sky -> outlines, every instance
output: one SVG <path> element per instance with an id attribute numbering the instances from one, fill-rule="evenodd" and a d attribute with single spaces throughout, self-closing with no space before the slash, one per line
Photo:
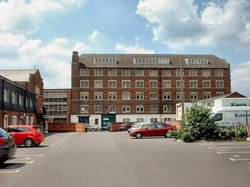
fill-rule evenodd
<path id="1" fill-rule="evenodd" d="M 136 53 L 149 54 L 212 54 L 224 59 L 231 65 L 231 80 L 232 92 L 237 92 L 250 97 L 250 0 L 0 0 L 0 69 L 39 69 L 44 82 L 44 88 L 71 88 L 71 62 L 72 52 L 77 50 L 79 54 L 89 53 L 126 54 Z"/>

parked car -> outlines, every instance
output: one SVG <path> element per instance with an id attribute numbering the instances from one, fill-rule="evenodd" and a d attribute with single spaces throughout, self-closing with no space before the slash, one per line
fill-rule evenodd
<path id="1" fill-rule="evenodd" d="M 35 125 L 16 125 L 14 126 L 10 126 L 6 128 L 6 130 L 14 139 L 16 144 L 19 145 L 24 145 L 27 147 L 35 146 L 39 146 L 44 140 L 44 136 L 42 132 L 40 131 L 39 126 Z"/>
<path id="2" fill-rule="evenodd" d="M 131 128 L 131 127 L 133 123 L 131 122 L 116 122 L 112 123 L 109 127 L 109 131 L 111 132 L 120 131 L 126 131 Z"/>
<path id="3" fill-rule="evenodd" d="M 98 131 L 98 126 L 94 125 L 86 124 L 85 126 L 85 130 L 88 131 L 94 131 L 92 132 L 97 131 Z"/>
<path id="4" fill-rule="evenodd" d="M 176 129 L 176 127 L 168 124 L 160 123 L 140 123 L 136 128 L 132 128 L 128 131 L 130 136 L 138 138 L 138 139 L 143 137 L 152 136 L 161 136 L 170 137 L 170 133 L 171 131 Z"/>
<path id="5" fill-rule="evenodd" d="M 13 137 L 10 136 L 6 131 L 1 128 L 0 129 L 0 165 L 1 165 L 7 160 L 11 157 L 15 155 L 17 147 L 16 149 L 16 146 L 15 142 L 13 138 Z"/>

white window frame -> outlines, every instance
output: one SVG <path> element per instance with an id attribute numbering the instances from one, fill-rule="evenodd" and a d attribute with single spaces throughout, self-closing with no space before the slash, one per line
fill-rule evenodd
<path id="1" fill-rule="evenodd" d="M 88 100 L 89 98 L 89 92 L 80 92 L 80 100 Z"/>
<path id="2" fill-rule="evenodd" d="M 94 88 L 103 88 L 103 80 L 95 80 L 94 83 Z"/>
<path id="3" fill-rule="evenodd" d="M 89 88 L 89 80 L 80 80 L 80 88 Z"/>

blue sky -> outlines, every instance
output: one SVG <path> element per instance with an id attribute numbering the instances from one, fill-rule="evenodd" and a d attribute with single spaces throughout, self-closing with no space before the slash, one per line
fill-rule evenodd
<path id="1" fill-rule="evenodd" d="M 250 61 L 250 0 L 244 0 L 122 0 L 8 0 L 0 0 L 0 69 L 39 68 L 45 84 L 45 88 L 70 88 L 71 72 L 71 57 L 73 49 L 81 53 L 119 53 L 124 54 L 128 53 L 181 54 L 212 54 L 225 59 L 231 66 L 232 92 L 237 91 L 250 97 Z"/>

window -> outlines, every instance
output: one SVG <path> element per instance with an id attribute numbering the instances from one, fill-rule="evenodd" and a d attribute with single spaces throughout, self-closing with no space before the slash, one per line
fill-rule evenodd
<path id="1" fill-rule="evenodd" d="M 137 117 L 136 122 L 144 122 L 144 118 L 138 118 Z"/>
<path id="2" fill-rule="evenodd" d="M 206 78 L 210 76 L 210 70 L 208 69 L 203 69 L 202 72 L 202 76 L 206 77 Z"/>
<path id="3" fill-rule="evenodd" d="M 150 118 L 150 122 L 157 122 L 157 118 Z"/>
<path id="4" fill-rule="evenodd" d="M 80 88 L 89 88 L 89 81 L 87 80 L 81 80 L 80 83 Z"/>
<path id="5" fill-rule="evenodd" d="M 176 76 L 181 76 L 181 69 L 176 69 Z M 182 76 L 184 76 L 184 70 L 182 73 Z"/>
<path id="6" fill-rule="evenodd" d="M 168 58 L 134 58 L 133 60 L 134 64 L 155 64 L 153 65 L 160 64 L 170 64 L 170 59 Z"/>
<path id="7" fill-rule="evenodd" d="M 195 69 L 190 69 L 189 72 L 189 76 L 197 76 L 197 70 Z"/>
<path id="8" fill-rule="evenodd" d="M 144 93 L 140 92 L 136 92 L 136 99 L 139 100 L 143 100 L 144 98 Z"/>
<path id="9" fill-rule="evenodd" d="M 211 98 L 211 93 L 209 92 L 204 92 L 203 95 L 203 99 L 207 99 Z"/>
<path id="10" fill-rule="evenodd" d="M 149 95 L 149 99 L 152 100 L 157 100 L 158 98 L 158 93 L 156 92 L 150 92 Z"/>
<path id="11" fill-rule="evenodd" d="M 103 81 L 101 80 L 95 80 L 94 83 L 94 88 L 103 88 Z"/>
<path id="12" fill-rule="evenodd" d="M 123 69 L 122 71 L 122 75 L 125 76 L 130 76 L 130 70 L 128 69 Z"/>
<path id="13" fill-rule="evenodd" d="M 16 92 L 12 92 L 12 104 L 17 104 L 17 93 Z"/>
<path id="14" fill-rule="evenodd" d="M 111 76 L 116 76 L 117 74 L 116 69 L 109 69 L 108 71 L 108 75 Z"/>
<path id="15" fill-rule="evenodd" d="M 12 125 L 17 125 L 17 116 L 12 116 Z"/>
<path id="16" fill-rule="evenodd" d="M 130 81 L 128 80 L 122 80 L 122 88 L 130 88 Z"/>
<path id="17" fill-rule="evenodd" d="M 4 90 L 4 102 L 9 102 L 9 90 L 5 89 Z"/>
<path id="18" fill-rule="evenodd" d="M 129 105 L 125 105 L 123 106 L 122 107 L 122 112 L 125 113 L 130 113 L 130 106 Z"/>
<path id="19" fill-rule="evenodd" d="M 81 92 L 80 95 L 80 100 L 88 100 L 89 98 L 89 93 L 87 92 Z"/>
<path id="20" fill-rule="evenodd" d="M 135 75 L 138 76 L 143 76 L 144 74 L 144 70 L 142 69 L 136 69 L 135 71 Z"/>
<path id="21" fill-rule="evenodd" d="M 169 92 L 164 92 L 163 95 L 163 100 L 171 100 L 171 93 Z"/>
<path id="22" fill-rule="evenodd" d="M 108 99 L 111 100 L 116 100 L 116 94 L 117 96 L 116 92 L 108 92 Z"/>
<path id="23" fill-rule="evenodd" d="M 216 96 L 222 96 L 226 94 L 223 92 L 216 92 Z"/>
<path id="24" fill-rule="evenodd" d="M 19 106 L 23 106 L 24 104 L 24 96 L 23 95 L 19 95 L 19 101 L 18 99 Z"/>
<path id="25" fill-rule="evenodd" d="M 223 70 L 221 69 L 216 69 L 215 72 L 215 76 L 220 77 L 224 76 L 223 75 Z"/>
<path id="26" fill-rule="evenodd" d="M 158 82 L 155 80 L 150 80 L 149 83 L 149 87 L 152 88 L 157 88 L 158 86 Z"/>
<path id="27" fill-rule="evenodd" d="M 143 113 L 144 111 L 144 106 L 142 105 L 136 105 L 136 112 L 139 113 Z"/>
<path id="28" fill-rule="evenodd" d="M 95 105 L 94 107 L 95 113 L 102 113 L 102 105 Z"/>
<path id="29" fill-rule="evenodd" d="M 223 80 L 220 80 L 216 81 L 216 88 L 224 88 L 224 81 Z"/>
<path id="30" fill-rule="evenodd" d="M 211 81 L 205 80 L 207 81 L 203 81 L 203 88 L 211 88 Z"/>
<path id="31" fill-rule="evenodd" d="M 130 122 L 130 118 L 123 118 L 123 122 Z"/>
<path id="32" fill-rule="evenodd" d="M 112 57 L 101 57 L 97 58 L 94 58 L 94 64 L 117 64 L 117 62 L 118 62 L 116 58 Z"/>
<path id="33" fill-rule="evenodd" d="M 185 86 L 184 79 L 181 85 L 181 81 L 179 80 L 177 80 L 176 83 L 176 88 L 181 88 L 183 84 L 183 89 Z"/>
<path id="34" fill-rule="evenodd" d="M 103 74 L 103 70 L 101 69 L 94 69 L 94 75 L 97 76 L 102 76 Z"/>
<path id="35" fill-rule="evenodd" d="M 150 113 L 158 113 L 158 106 L 156 105 L 151 105 L 150 108 Z"/>
<path id="36" fill-rule="evenodd" d="M 122 95 L 122 100 L 130 100 L 130 92 L 123 92 Z"/>
<path id="37" fill-rule="evenodd" d="M 88 113 L 89 108 L 88 105 L 81 105 L 80 108 L 80 112 L 83 113 Z"/>
<path id="38" fill-rule="evenodd" d="M 190 95 L 190 99 L 193 100 L 197 100 L 198 98 L 198 93 L 194 92 L 191 92 Z"/>
<path id="39" fill-rule="evenodd" d="M 163 88 L 171 88 L 171 80 L 164 80 L 163 83 Z"/>
<path id="40" fill-rule="evenodd" d="M 112 106 L 109 107 L 109 113 L 115 113 L 116 111 L 116 107 L 112 105 Z"/>
<path id="41" fill-rule="evenodd" d="M 150 69 L 149 72 L 149 76 L 158 76 L 158 70 L 152 69 Z"/>
<path id="42" fill-rule="evenodd" d="M 81 68 L 80 71 L 80 75 L 83 76 L 88 76 L 89 75 L 89 71 L 90 70 L 86 69 Z"/>
<path id="43" fill-rule="evenodd" d="M 181 100 L 182 99 L 181 96 L 181 92 L 177 92 L 176 94 L 176 98 L 177 100 Z M 183 99 L 184 99 L 184 98 L 183 97 Z"/>
<path id="44" fill-rule="evenodd" d="M 198 64 L 196 65 L 200 64 L 204 64 L 202 65 L 208 64 L 209 64 L 209 63 L 208 59 L 204 58 L 186 58 L 185 61 L 186 64 L 196 64 L 194 65 Z"/>
<path id="45" fill-rule="evenodd" d="M 103 93 L 101 92 L 94 92 L 94 99 L 97 100 L 102 100 L 103 98 Z"/>
<path id="46" fill-rule="evenodd" d="M 189 82 L 189 88 L 197 88 L 198 86 L 198 84 L 196 80 L 192 80 L 190 81 Z"/>
<path id="47" fill-rule="evenodd" d="M 163 112 L 166 113 L 171 113 L 172 111 L 172 106 L 170 105 L 164 105 L 163 108 Z"/>
<path id="48" fill-rule="evenodd" d="M 108 87 L 111 88 L 116 88 L 117 86 L 117 82 L 114 80 L 109 80 L 108 83 Z"/>
<path id="49" fill-rule="evenodd" d="M 162 75 L 165 76 L 171 76 L 171 69 L 166 69 L 162 70 Z"/>
<path id="50" fill-rule="evenodd" d="M 136 88 L 144 88 L 144 81 L 142 80 L 137 80 L 136 83 Z"/>

